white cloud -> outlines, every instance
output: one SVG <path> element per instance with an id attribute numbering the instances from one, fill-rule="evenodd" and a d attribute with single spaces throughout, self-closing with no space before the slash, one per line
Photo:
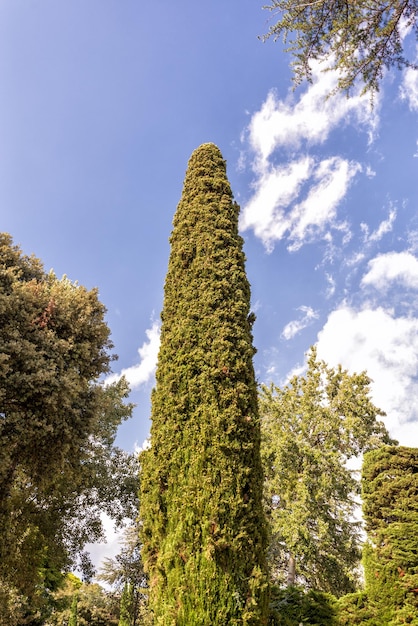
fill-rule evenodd
<path id="1" fill-rule="evenodd" d="M 392 313 L 381 308 L 357 311 L 347 306 L 342 306 L 330 314 L 324 327 L 318 336 L 318 356 L 332 366 L 340 365 L 352 372 L 360 372 L 365 370 L 373 381 L 371 386 L 374 403 L 387 413 L 385 422 L 392 436 L 399 440 L 402 445 L 418 446 L 418 319 L 410 317 L 395 317 Z"/>
<path id="2" fill-rule="evenodd" d="M 242 210 L 240 226 L 243 230 L 252 229 L 270 252 L 277 240 L 289 239 L 289 250 L 297 250 L 305 243 L 324 236 L 326 229 L 338 227 L 336 216 L 337 208 L 346 194 L 353 179 L 362 169 L 359 163 L 346 160 L 338 156 L 322 159 L 300 153 L 299 158 L 295 152 L 304 144 L 321 145 L 336 127 L 350 123 L 359 124 L 373 133 L 378 121 L 377 108 L 371 109 L 368 97 L 356 95 L 350 98 L 338 93 L 330 98 L 326 98 L 336 85 L 337 78 L 334 72 L 321 73 L 320 63 L 313 66 L 313 82 L 295 104 L 293 96 L 281 101 L 272 90 L 260 109 L 252 117 L 245 138 L 249 144 L 255 178 L 252 196 Z M 289 153 L 285 165 L 278 165 L 274 160 L 279 150 Z"/>
<path id="3" fill-rule="evenodd" d="M 369 228 L 367 224 L 361 223 L 360 227 L 364 233 L 364 240 L 366 243 L 370 242 L 374 243 L 380 241 L 384 235 L 393 230 L 393 225 L 395 221 L 397 214 L 396 209 L 391 209 L 389 212 L 388 218 L 380 223 L 376 230 L 369 234 Z"/>
<path id="4" fill-rule="evenodd" d="M 139 387 L 140 385 L 144 384 L 150 380 L 154 374 L 156 367 L 160 341 L 160 328 L 158 323 L 154 322 L 151 328 L 146 330 L 147 341 L 137 350 L 140 357 L 140 362 L 128 368 L 124 369 L 119 373 L 110 375 L 105 382 L 110 384 L 118 380 L 124 375 L 127 380 L 131 388 Z"/>
<path id="5" fill-rule="evenodd" d="M 294 250 L 299 248 L 316 233 L 321 232 L 329 225 L 333 225 L 336 217 L 336 208 L 346 194 L 350 183 L 354 176 L 362 169 L 358 163 L 347 161 L 338 157 L 333 157 L 320 162 L 314 173 L 313 180 L 316 184 L 312 185 L 306 198 L 293 208 L 289 217 L 291 224 L 289 238 L 291 242 L 289 249 Z"/>
<path id="6" fill-rule="evenodd" d="M 306 306 L 302 306 L 297 309 L 304 314 L 301 318 L 297 320 L 293 320 L 287 324 L 282 331 L 281 335 L 285 340 L 289 340 L 298 334 L 305 328 L 311 324 L 314 320 L 318 318 L 318 314 L 315 310 L 310 307 Z"/>
<path id="7" fill-rule="evenodd" d="M 262 174 L 254 186 L 256 190 L 252 198 L 243 210 L 240 223 L 241 230 L 252 228 L 256 236 L 260 238 L 267 249 L 271 251 L 275 242 L 285 238 L 289 239 L 289 250 L 293 251 L 299 249 L 304 243 L 324 234 L 325 229 L 330 226 L 340 230 L 342 225 L 336 222 L 336 208 L 345 195 L 353 178 L 362 169 L 358 163 L 347 161 L 338 157 L 332 157 L 318 162 L 311 157 L 303 157 L 285 166 L 274 167 Z M 304 187 L 308 182 L 309 186 L 307 194 Z M 292 210 L 286 210 L 292 205 Z"/>
<path id="8" fill-rule="evenodd" d="M 292 96 L 284 101 L 278 99 L 274 90 L 270 91 L 260 110 L 253 115 L 249 127 L 249 137 L 250 143 L 260 162 L 265 162 L 277 147 L 299 148 L 302 142 L 307 141 L 312 144 L 320 144 L 324 142 L 334 128 L 342 123 L 346 123 L 354 121 L 367 126 L 372 133 L 377 125 L 377 106 L 372 110 L 367 96 L 354 95 L 348 99 L 344 94 L 337 93 L 327 99 L 328 94 L 336 87 L 338 77 L 334 71 L 322 72 L 321 63 L 312 63 L 312 83 L 301 96 L 298 102 L 294 103 Z"/>
<path id="9" fill-rule="evenodd" d="M 257 236 L 261 239 L 267 248 L 271 248 L 273 240 L 280 240 L 291 226 L 290 219 L 286 217 L 285 210 L 288 205 L 296 199 L 302 186 L 312 174 L 314 166 L 314 160 L 308 156 L 297 161 L 293 161 L 289 165 L 273 168 L 262 173 L 256 185 L 256 191 L 251 200 L 245 207 L 241 215 L 241 228 L 245 230 L 251 227 Z"/>
<path id="10" fill-rule="evenodd" d="M 370 285 L 380 290 L 386 291 L 392 283 L 400 284 L 407 288 L 418 289 L 418 259 L 409 252 L 391 252 L 379 255 L 368 262 L 368 272 L 362 277 L 361 285 Z"/>
<path id="11" fill-rule="evenodd" d="M 325 273 L 325 277 L 328 284 L 328 286 L 326 290 L 326 298 L 329 299 L 334 295 L 336 288 L 336 282 L 334 278 L 331 274 L 327 273 Z"/>
<path id="12" fill-rule="evenodd" d="M 418 111 L 418 71 L 411 68 L 407 68 L 403 74 L 403 79 L 401 87 L 401 98 L 407 101 L 410 109 L 414 111 Z"/>

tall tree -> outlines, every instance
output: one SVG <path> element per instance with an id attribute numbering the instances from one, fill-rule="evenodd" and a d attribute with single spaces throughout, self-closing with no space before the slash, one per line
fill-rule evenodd
<path id="1" fill-rule="evenodd" d="M 34 612 L 45 601 L 44 592 L 53 590 L 59 582 L 60 570 L 68 568 L 86 542 L 96 539 L 101 533 L 100 513 L 104 507 L 118 520 L 136 501 L 136 496 L 118 493 L 119 485 L 135 485 L 130 472 L 133 460 L 113 447 L 117 426 L 131 414 L 132 406 L 124 402 L 128 392 L 126 383 L 122 381 L 106 388 L 99 381 L 99 377 L 108 371 L 112 357 L 104 306 L 99 302 L 97 290 L 89 291 L 65 278 L 59 279 L 51 272 L 46 274 L 39 259 L 23 255 L 7 233 L 0 235 L 0 582 L 0 613 L 7 615 L 20 597 L 23 612 L 25 603 Z M 12 616 L 7 621 L 12 626 Z"/>
<path id="2" fill-rule="evenodd" d="M 131 606 L 132 602 L 132 595 L 129 583 L 128 583 L 123 587 L 120 603 L 120 615 L 119 619 L 118 626 L 132 626 L 131 616 L 132 612 Z"/>
<path id="3" fill-rule="evenodd" d="M 266 37 L 284 38 L 293 57 L 294 78 L 297 84 L 304 78 L 311 79 L 311 62 L 317 60 L 325 60 L 324 67 L 337 69 L 339 73 L 338 88 L 348 93 L 359 80 L 363 85 L 363 91 L 372 93 L 378 90 L 385 68 L 398 67 L 417 67 L 416 63 L 407 58 L 404 53 L 403 38 L 406 30 L 409 26 L 418 36 L 418 0 L 337 0 L 271 0 L 267 8 L 279 15 L 279 19 L 270 29 Z"/>
<path id="4" fill-rule="evenodd" d="M 262 502 L 262 476 L 257 391 L 252 362 L 254 352 L 251 330 L 254 318 L 250 313 L 250 289 L 246 274 L 242 239 L 238 234 L 238 205 L 234 202 L 221 152 L 214 144 L 207 143 L 195 150 L 189 161 L 181 199 L 174 220 L 162 318 L 161 344 L 152 403 L 151 447 L 141 457 L 140 515 L 143 525 L 144 563 L 149 574 L 150 600 L 156 625 L 192 626 L 261 624 L 265 623 L 267 596 L 265 552 L 266 534 Z"/>
<path id="5" fill-rule="evenodd" d="M 0 503 L 4 504 L 18 472 L 25 472 L 39 486 L 58 474 L 74 454 L 78 456 L 80 447 L 89 435 L 97 413 L 100 391 L 92 382 L 109 369 L 110 355 L 109 330 L 104 319 L 105 307 L 99 302 L 97 290 L 89 291 L 64 277 L 60 281 L 53 273 L 45 274 L 39 260 L 23 255 L 18 247 L 13 245 L 10 236 L 3 233 L 0 237 L 0 310 L 2 318 L 0 333 L 0 403 L 2 419 L 0 423 Z"/>
<path id="6" fill-rule="evenodd" d="M 311 347 L 305 376 L 296 376 L 282 389 L 274 386 L 262 388 L 260 407 L 262 422 L 262 452 L 266 476 L 265 492 L 271 525 L 271 557 L 273 573 L 278 580 L 292 585 L 298 580 L 316 589 L 340 595 L 354 590 L 360 555 L 360 523 L 352 518 L 358 503 L 360 481 L 355 472 L 349 469 L 347 462 L 369 449 L 389 440 L 385 426 L 376 418 L 385 414 L 373 405 L 370 399 L 369 379 L 366 374 L 351 374 L 339 367 L 333 370 L 317 358 L 316 349 Z"/>
<path id="7" fill-rule="evenodd" d="M 112 586 L 120 598 L 121 616 L 120 620 L 126 620 L 130 626 L 135 626 L 144 621 L 147 610 L 147 581 L 143 566 L 141 555 L 141 547 L 139 539 L 138 526 L 134 525 L 125 529 L 123 534 L 121 551 L 113 558 L 105 558 L 97 579 L 103 581 Z"/>
<path id="8" fill-rule="evenodd" d="M 384 446 L 377 450 L 369 452 L 364 456 L 362 480 L 363 512 L 369 541 L 365 553 L 365 567 L 366 589 L 370 605 L 374 607 L 381 623 L 390 626 L 409 624 L 418 625 L 418 448 Z"/>

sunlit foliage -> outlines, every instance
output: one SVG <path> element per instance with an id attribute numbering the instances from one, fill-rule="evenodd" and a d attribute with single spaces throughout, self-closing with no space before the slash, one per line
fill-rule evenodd
<path id="1" fill-rule="evenodd" d="M 168 271 L 166 279 L 161 342 L 152 407 L 151 447 L 141 456 L 141 519 L 143 524 L 144 562 L 149 575 L 150 599 L 156 626 L 234 624 L 264 624 L 267 605 L 267 582 L 265 558 L 266 536 L 262 500 L 262 477 L 257 392 L 252 361 L 254 351 L 251 332 L 253 317 L 250 313 L 250 289 L 245 271 L 242 239 L 238 234 L 238 207 L 233 199 L 222 154 L 214 144 L 203 144 L 191 156 L 185 178 L 182 197 L 175 214 Z"/>

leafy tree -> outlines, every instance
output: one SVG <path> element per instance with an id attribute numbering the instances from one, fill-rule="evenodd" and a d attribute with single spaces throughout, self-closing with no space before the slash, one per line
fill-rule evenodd
<path id="1" fill-rule="evenodd" d="M 21 255 L 20 248 L 13 246 L 9 234 L 0 234 L 0 310 L 2 321 L 0 333 L 0 391 L 1 413 L 0 502 L 3 506 L 10 494 L 16 475 L 24 471 L 36 485 L 43 486 L 60 472 L 74 455 L 78 458 L 80 448 L 89 436 L 96 417 L 100 394 L 99 387 L 91 383 L 109 369 L 109 330 L 104 320 L 105 308 L 99 301 L 96 290 L 89 291 L 65 278 L 58 280 L 53 273 L 45 274 L 39 260 Z"/>
<path id="2" fill-rule="evenodd" d="M 134 525 L 124 530 L 121 552 L 114 558 L 105 558 L 97 579 L 112 586 L 120 598 L 120 626 L 126 622 L 127 626 L 135 626 L 145 619 L 147 611 L 147 581 L 143 566 L 141 555 L 141 547 L 139 539 L 138 527 Z"/>
<path id="3" fill-rule="evenodd" d="M 250 288 L 246 277 L 242 238 L 238 234 L 238 206 L 233 200 L 224 161 L 218 148 L 211 143 L 201 145 L 190 157 L 181 199 L 174 220 L 162 318 L 161 345 L 152 402 L 151 447 L 141 455 L 140 515 L 142 522 L 143 560 L 149 575 L 150 601 L 156 625 L 263 624 L 267 610 L 267 589 L 265 557 L 266 535 L 261 493 L 263 482 L 259 448 L 260 438 L 256 385 L 252 361 L 254 352 L 251 329 L 254 318 L 249 312 Z"/>
<path id="4" fill-rule="evenodd" d="M 78 595 L 79 594 L 75 593 L 71 604 L 70 616 L 68 624 L 68 626 L 78 626 Z"/>
<path id="5" fill-rule="evenodd" d="M 395 626 L 406 623 L 418 626 L 418 448 L 382 446 L 382 448 L 367 453 L 364 458 L 362 478 L 363 511 L 369 543 L 366 548 L 364 558 L 367 595 L 371 605 L 376 607 L 380 625 Z"/>
<path id="6" fill-rule="evenodd" d="M 415 63 L 405 56 L 403 42 L 405 28 L 410 27 L 418 35 L 418 0 L 355 0 L 315 0 L 311 1 L 299 0 L 271 0 L 267 8 L 280 17 L 265 36 L 277 39 L 282 36 L 293 57 L 294 78 L 297 84 L 304 78 L 311 79 L 311 61 L 324 60 L 328 62 L 325 68 L 337 69 L 339 73 L 338 89 L 348 93 L 358 80 L 363 84 L 363 92 L 368 91 L 372 94 L 378 90 L 385 68 L 417 67 Z"/>
<path id="7" fill-rule="evenodd" d="M 95 583 L 93 584 L 85 584 L 81 587 L 78 602 L 78 626 L 117 626 L 117 616 L 116 609 L 117 607 L 111 594 L 108 593 L 99 585 Z"/>
<path id="8" fill-rule="evenodd" d="M 350 374 L 340 366 L 336 369 L 329 368 L 326 363 L 317 359 L 316 349 L 311 347 L 307 363 L 307 373 L 303 376 L 296 376 L 282 389 L 275 386 L 263 387 L 260 402 L 262 421 L 262 453 L 266 476 L 265 492 L 271 526 L 271 560 L 273 575 L 279 581 L 293 584 L 298 581 L 325 592 L 331 592 L 338 596 L 354 590 L 356 586 L 356 572 L 360 557 L 360 522 L 353 519 L 360 485 L 355 473 L 347 467 L 347 462 L 365 451 L 389 440 L 385 426 L 376 418 L 385 414 L 373 405 L 369 396 L 370 379 L 364 374 Z"/>
<path id="9" fill-rule="evenodd" d="M 89 291 L 65 278 L 59 280 L 53 273 L 45 273 L 39 260 L 24 255 L 6 233 L 0 235 L 0 571 L 0 614 L 8 615 L 6 624 L 23 623 L 23 616 L 28 610 L 34 618 L 48 601 L 48 595 L 58 587 L 62 578 L 61 571 L 69 568 L 81 554 L 81 564 L 89 565 L 82 549 L 86 542 L 102 537 L 100 514 L 104 509 L 118 521 L 128 512 L 133 515 L 137 500 L 132 457 L 112 447 L 119 423 L 131 415 L 132 406 L 125 402 L 128 390 L 125 380 L 105 388 L 98 378 L 107 372 L 111 361 L 109 331 L 104 319 L 105 309 L 98 299 L 97 290 Z M 16 598 L 19 598 L 20 618 L 16 617 Z"/>
<path id="10" fill-rule="evenodd" d="M 50 616 L 42 624 L 42 626 L 61 626 L 64 624 L 73 624 L 76 626 L 118 626 L 118 604 L 112 594 L 104 590 L 100 585 L 84 583 L 79 579 L 71 574 L 68 574 L 62 586 L 53 594 L 54 606 Z"/>

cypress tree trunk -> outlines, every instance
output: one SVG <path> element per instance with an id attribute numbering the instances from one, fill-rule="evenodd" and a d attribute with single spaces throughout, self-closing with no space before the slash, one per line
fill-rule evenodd
<path id="1" fill-rule="evenodd" d="M 141 457 L 141 506 L 143 557 L 149 575 L 150 603 L 156 626 L 215 626 L 265 624 L 267 611 L 266 534 L 262 503 L 262 473 L 259 448 L 260 438 L 256 385 L 252 361 L 254 352 L 251 329 L 254 318 L 250 313 L 250 287 L 246 277 L 242 238 L 238 234 L 238 205 L 234 202 L 221 152 L 214 144 L 203 144 L 191 155 L 184 183 L 183 193 L 174 220 L 162 318 L 161 344 L 152 403 L 151 447 Z"/>

